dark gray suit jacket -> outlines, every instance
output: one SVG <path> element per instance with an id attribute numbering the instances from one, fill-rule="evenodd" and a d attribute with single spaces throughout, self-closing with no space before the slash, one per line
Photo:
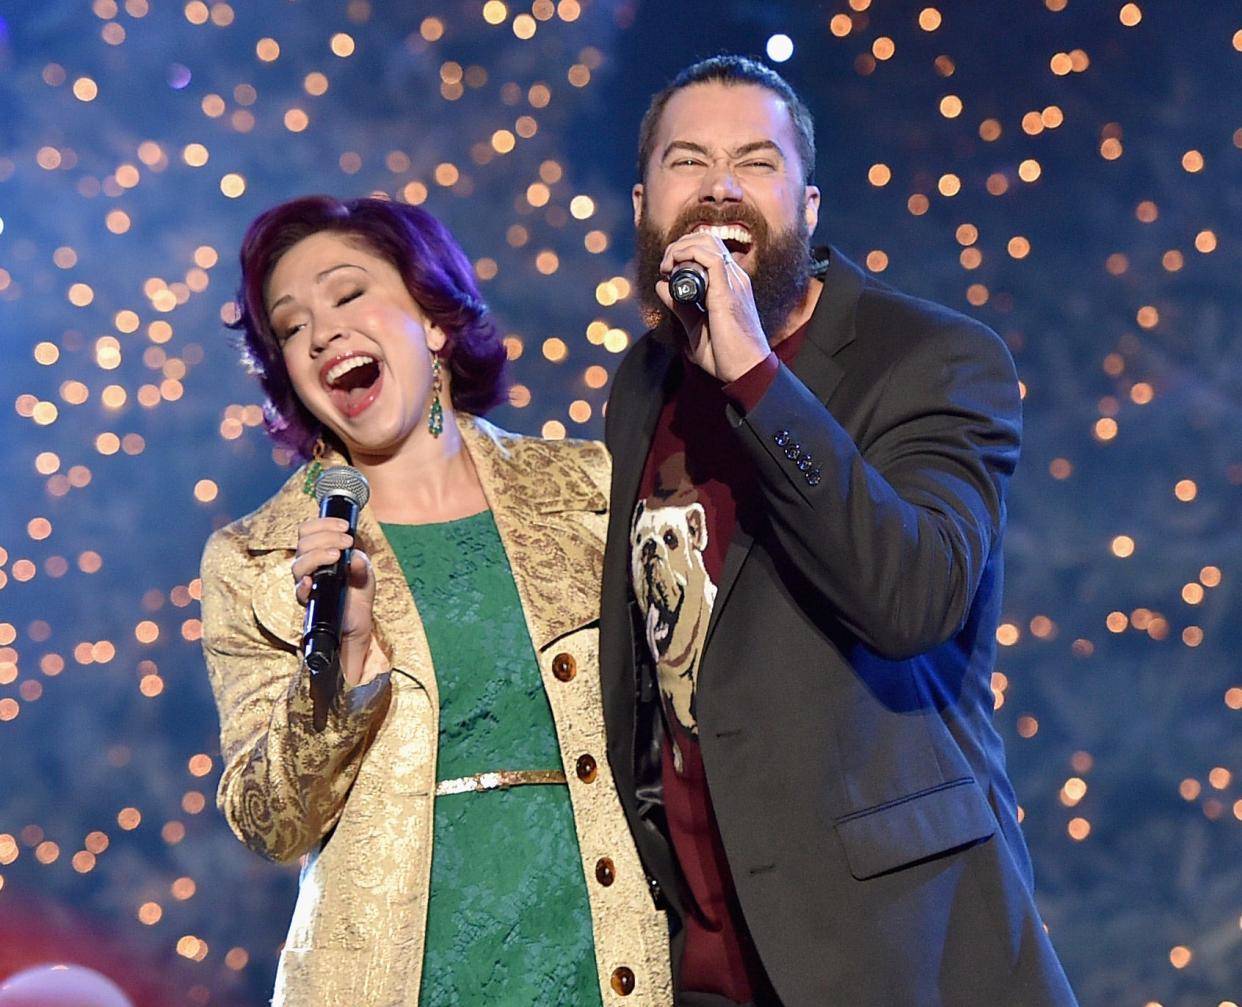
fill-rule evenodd
<path id="1" fill-rule="evenodd" d="M 738 447 L 754 463 L 763 518 L 737 531 L 729 547 L 698 677 L 696 709 L 703 757 L 718 824 L 747 924 L 776 992 L 787 1007 L 1043 1007 L 1075 1004 L 1033 903 L 1031 868 L 992 715 L 991 676 L 1000 603 L 1005 488 L 1019 455 L 1021 402 L 1012 359 L 992 330 L 948 309 L 897 293 L 869 277 L 833 250 L 803 348 L 747 416 L 728 410 Z M 682 883 L 664 829 L 660 789 L 658 701 L 629 583 L 628 528 L 659 407 L 687 366 L 669 332 L 656 330 L 639 341 L 618 369 L 607 411 L 606 439 L 614 459 L 611 520 L 604 572 L 601 659 L 610 762 L 649 877 L 677 915 L 683 909 Z"/>

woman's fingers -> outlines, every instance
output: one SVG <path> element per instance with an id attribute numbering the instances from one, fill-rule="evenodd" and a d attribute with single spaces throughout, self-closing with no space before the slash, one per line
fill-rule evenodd
<path id="1" fill-rule="evenodd" d="M 346 533 L 334 531 L 321 531 L 300 537 L 296 551 L 297 555 L 320 549 L 329 548 L 339 549 L 347 548 L 354 543 L 352 537 Z"/>
<path id="2" fill-rule="evenodd" d="M 328 546 L 296 556 L 291 566 L 295 587 L 295 593 L 300 604 L 308 603 L 313 573 L 322 567 L 335 564 L 341 555 L 341 549 Z M 348 578 L 350 588 L 363 594 L 367 608 L 374 591 L 374 575 L 369 555 L 356 547 L 351 554 Z"/>
<path id="3" fill-rule="evenodd" d="M 351 556 L 349 576 L 350 587 L 358 589 L 369 589 L 373 584 L 374 577 L 371 562 L 368 555 L 360 549 L 354 549 Z"/>
<path id="4" fill-rule="evenodd" d="M 348 532 L 348 522 L 341 518 L 325 517 L 315 517 L 302 522 L 299 528 L 299 539 L 306 536 L 320 531 L 331 530 L 338 532 Z"/>
<path id="5" fill-rule="evenodd" d="M 340 556 L 343 547 L 329 545 L 296 555 L 291 565 L 291 570 L 294 581 L 298 582 L 305 576 L 312 575 L 316 569 L 336 563 Z"/>
<path id="6" fill-rule="evenodd" d="M 304 522 L 300 527 L 298 545 L 291 567 L 291 572 L 296 585 L 318 568 L 336 563 L 343 551 L 353 545 L 353 538 L 348 533 L 348 524 L 341 519 L 329 518 L 316 518 Z"/>

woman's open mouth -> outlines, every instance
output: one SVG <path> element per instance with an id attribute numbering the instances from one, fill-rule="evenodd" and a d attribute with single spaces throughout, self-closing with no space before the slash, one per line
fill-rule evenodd
<path id="1" fill-rule="evenodd" d="M 374 402 L 382 385 L 382 370 L 377 359 L 367 354 L 358 353 L 334 358 L 321 370 L 320 378 L 332 401 L 344 415 L 351 418 L 358 415 Z"/>

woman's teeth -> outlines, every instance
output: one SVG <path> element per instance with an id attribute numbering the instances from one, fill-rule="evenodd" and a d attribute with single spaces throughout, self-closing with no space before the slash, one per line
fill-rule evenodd
<path id="1" fill-rule="evenodd" d="M 325 383 L 334 387 L 345 375 L 358 368 L 374 364 L 376 360 L 368 356 L 353 356 L 342 361 L 332 367 L 325 375 Z"/>

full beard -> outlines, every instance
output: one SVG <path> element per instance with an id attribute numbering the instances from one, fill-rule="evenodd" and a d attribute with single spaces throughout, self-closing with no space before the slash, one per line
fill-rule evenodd
<path id="1" fill-rule="evenodd" d="M 636 281 L 644 322 L 652 328 L 673 316 L 656 294 L 656 284 L 661 278 L 660 265 L 668 245 L 700 224 L 721 225 L 734 222 L 743 224 L 750 230 L 754 250 L 753 263 L 749 270 L 757 314 L 769 341 L 778 336 L 794 310 L 804 300 L 810 281 L 809 233 L 804 220 L 800 216 L 791 228 L 772 233 L 763 217 L 744 203 L 732 207 L 696 206 L 683 213 L 666 232 L 650 225 L 645 214 L 640 216 L 636 233 Z"/>

